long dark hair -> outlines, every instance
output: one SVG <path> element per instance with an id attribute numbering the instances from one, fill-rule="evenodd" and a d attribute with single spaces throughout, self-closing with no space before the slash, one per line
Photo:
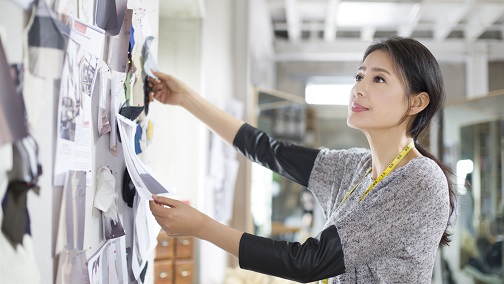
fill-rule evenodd
<path id="1" fill-rule="evenodd" d="M 430 121 L 438 115 L 442 115 L 446 95 L 441 71 L 437 61 L 430 51 L 418 41 L 411 38 L 396 37 L 392 37 L 374 44 L 368 47 L 364 55 L 363 60 L 371 53 L 377 50 L 381 50 L 387 53 L 391 57 L 396 72 L 402 79 L 408 99 L 422 92 L 428 92 L 430 101 L 426 108 L 416 115 L 415 119 L 409 123 L 407 131 L 415 139 L 415 146 L 421 154 L 435 161 L 445 174 L 448 184 L 450 207 L 450 216 L 453 214 L 455 201 L 455 188 L 451 178 L 453 174 L 452 170 L 441 162 L 418 143 L 419 136 L 425 128 L 429 126 Z M 447 245 L 450 241 L 450 234 L 446 229 L 440 241 L 440 246 Z"/>

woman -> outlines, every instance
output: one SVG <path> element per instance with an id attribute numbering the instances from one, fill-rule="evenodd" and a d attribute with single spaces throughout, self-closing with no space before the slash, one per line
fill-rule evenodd
<path id="1" fill-rule="evenodd" d="M 216 108 L 178 80 L 161 73 L 154 73 L 160 78 L 153 83 L 153 97 L 163 103 L 183 106 L 247 157 L 307 187 L 314 194 L 322 208 L 327 221 L 322 232 L 315 238 L 309 238 L 304 244 L 272 240 L 244 233 L 223 225 L 192 208 L 172 199 L 155 196 L 150 205 L 152 212 L 163 229 L 170 235 L 190 235 L 211 242 L 237 257 L 242 268 L 302 282 L 329 279 L 328 283 L 431 283 L 432 271 L 438 246 L 448 244 L 450 235 L 446 231 L 453 208 L 454 191 L 446 174 L 450 171 L 417 143 L 419 135 L 442 108 L 445 96 L 441 72 L 437 62 L 427 48 L 414 39 L 394 37 L 372 45 L 365 52 L 362 64 L 357 70 L 356 81 L 349 98 L 348 125 L 362 131 L 368 140 L 370 149 L 331 150 L 327 149 L 310 149 L 279 141 Z"/>

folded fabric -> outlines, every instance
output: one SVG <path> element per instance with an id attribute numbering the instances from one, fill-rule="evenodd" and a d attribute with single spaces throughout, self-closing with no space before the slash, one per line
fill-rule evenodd
<path id="1" fill-rule="evenodd" d="M 27 191 L 34 186 L 23 182 L 11 182 L 8 186 L 7 191 L 2 201 L 3 217 L 1 228 L 2 232 L 15 248 L 18 244 L 22 244 L 25 233 L 30 233 L 29 226 L 29 218 L 26 206 L 27 200 Z"/>
<path id="2" fill-rule="evenodd" d="M 14 81 L 11 76 L 9 67 L 1 39 L 0 40 L 0 120 L 0 145 L 3 145 L 7 143 L 11 143 L 27 136 L 28 134 L 25 115 L 25 105 L 22 96 L 16 93 Z"/>

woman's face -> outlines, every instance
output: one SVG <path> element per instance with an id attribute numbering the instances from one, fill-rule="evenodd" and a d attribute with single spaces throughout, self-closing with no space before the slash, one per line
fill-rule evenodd
<path id="1" fill-rule="evenodd" d="M 356 81 L 350 95 L 347 123 L 350 127 L 366 131 L 381 130 L 385 130 L 397 127 L 403 118 L 408 109 L 408 102 L 403 84 L 399 76 L 394 69 L 392 61 L 389 55 L 385 52 L 381 50 L 376 50 L 368 55 L 362 64 L 358 69 L 356 76 Z"/>

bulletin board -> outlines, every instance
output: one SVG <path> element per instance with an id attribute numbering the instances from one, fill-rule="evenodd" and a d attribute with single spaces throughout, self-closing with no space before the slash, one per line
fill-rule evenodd
<path id="1" fill-rule="evenodd" d="M 57 207 L 52 226 L 57 227 L 54 239 L 53 258 L 55 274 L 53 279 L 41 279 L 41 282 L 70 283 L 108 283 L 110 279 L 115 279 L 114 283 L 129 283 L 136 280 L 142 282 L 156 244 L 156 238 L 160 228 L 155 222 L 148 208 L 148 199 L 153 189 L 169 193 L 169 187 L 159 183 L 137 157 L 148 144 L 147 132 L 153 129 L 146 112 L 148 91 L 144 85 L 146 76 L 153 76 L 150 70 L 157 70 L 155 58 L 150 49 L 157 44 L 148 17 L 152 15 L 153 9 L 145 9 L 147 3 L 156 1 L 127 0 L 51 1 L 40 0 L 36 1 L 16 1 L 30 16 L 24 36 L 26 64 L 24 70 L 41 85 L 54 84 L 57 104 L 50 129 L 54 130 L 56 136 L 51 138 L 55 153 L 44 172 L 44 176 L 51 175 L 51 188 L 44 188 L 56 195 L 51 206 Z M 29 134 L 18 131 L 2 144 L 24 141 Z M 122 128 L 118 125 L 116 117 L 120 112 L 130 120 Z M 125 114 L 124 109 L 132 109 L 137 112 L 134 116 Z M 9 172 L 18 166 L 19 161 L 13 160 Z M 122 132 L 127 126 L 131 127 L 130 132 Z M 2 71 L 2 82 L 8 79 Z M 24 243 L 13 241 L 13 247 Z M 14 94 L 15 88 L 9 88 L 10 95 Z M 3 92 L 1 98 L 11 98 Z M 0 119 L 1 124 L 9 119 Z M 130 173 L 125 176 L 127 166 Z M 4 59 L 0 65 L 7 65 Z M 34 160 L 40 158 L 34 154 Z"/>

